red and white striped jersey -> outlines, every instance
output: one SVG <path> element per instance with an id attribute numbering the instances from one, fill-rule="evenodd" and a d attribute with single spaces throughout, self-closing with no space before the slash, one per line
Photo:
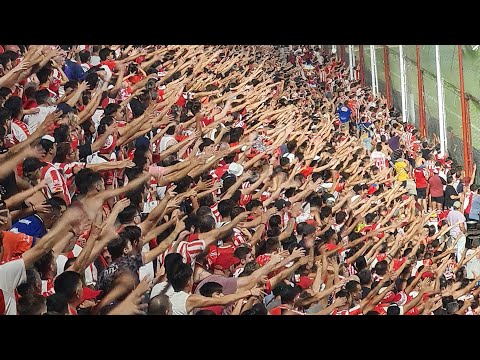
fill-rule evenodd
<path id="1" fill-rule="evenodd" d="M 218 210 L 218 203 L 217 201 L 214 205 L 210 206 L 211 211 L 217 225 L 222 219 L 222 217 Z"/>
<path id="2" fill-rule="evenodd" d="M 425 168 L 428 169 L 429 173 L 429 177 L 433 176 L 434 174 L 434 169 L 436 169 L 436 166 L 434 161 L 432 160 L 427 160 L 425 163 Z"/>
<path id="3" fill-rule="evenodd" d="M 189 242 L 185 241 L 181 241 L 177 247 L 176 246 L 176 251 L 172 251 L 174 243 L 162 254 L 158 257 L 159 263 L 163 264 L 164 262 L 165 256 L 172 252 L 180 253 L 184 259 L 186 263 L 190 263 L 194 267 L 196 257 L 204 251 L 206 247 L 205 241 L 201 239 Z"/>
<path id="4" fill-rule="evenodd" d="M 371 154 L 371 161 L 373 161 L 375 166 L 377 166 L 379 169 L 381 171 L 387 167 L 387 159 L 384 153 L 383 152 L 374 150 Z"/>
<path id="5" fill-rule="evenodd" d="M 55 293 L 53 279 L 48 279 L 46 280 L 42 280 L 42 288 L 41 293 L 42 291 L 42 296 L 47 297 Z"/>
<path id="6" fill-rule="evenodd" d="M 337 308 L 332 311 L 331 315 L 360 315 L 362 314 L 362 310 L 359 305 L 347 310 L 338 310 Z"/>
<path id="7" fill-rule="evenodd" d="M 233 243 L 235 248 L 240 246 L 242 244 L 247 242 L 247 240 L 245 236 L 242 231 L 237 228 L 233 228 L 234 235 L 233 238 Z"/>
<path id="8" fill-rule="evenodd" d="M 252 195 L 250 194 L 248 195 L 242 195 L 240 196 L 240 200 L 239 202 L 240 206 L 246 206 L 251 199 L 252 199 Z M 242 189 L 246 189 L 250 187 L 250 182 L 246 181 L 241 186 Z"/>
<path id="9" fill-rule="evenodd" d="M 17 144 L 21 142 L 26 140 L 30 135 L 30 133 L 28 129 L 28 126 L 23 122 L 18 120 L 14 120 L 11 124 L 11 131 L 13 144 Z"/>
<path id="10" fill-rule="evenodd" d="M 85 168 L 86 164 L 81 162 L 72 162 L 70 163 L 55 163 L 54 165 L 61 173 L 64 177 L 66 181 L 67 187 L 71 196 L 75 195 L 76 185 L 75 187 L 74 176 L 75 178 L 73 171 L 76 166 L 79 170 Z"/>
<path id="11" fill-rule="evenodd" d="M 46 179 L 47 183 L 47 188 L 42 190 L 44 194 L 47 198 L 51 198 L 53 194 L 60 192 L 63 194 L 67 205 L 69 205 L 71 201 L 70 193 L 68 189 L 66 181 L 64 177 L 57 169 L 52 163 L 47 162 L 47 165 L 42 168 L 40 178 L 41 180 Z"/>
<path id="12" fill-rule="evenodd" d="M 22 258 L 17 259 L 6 262 L 0 264 L 0 315 L 17 315 L 17 296 L 16 289 L 18 285 L 26 282 L 27 278 L 26 273 L 25 264 Z"/>
<path id="13" fill-rule="evenodd" d="M 327 78 L 327 72 L 323 69 L 322 69 L 318 71 L 318 77 L 320 82 L 326 82 Z"/>
<path id="14" fill-rule="evenodd" d="M 360 71 L 359 69 L 355 69 L 354 72 L 354 80 L 356 80 L 356 81 L 360 79 Z"/>
<path id="15" fill-rule="evenodd" d="M 263 266 L 269 262 L 272 255 L 273 254 L 262 254 L 257 257 L 255 261 L 257 261 L 255 262 L 261 266 Z"/>

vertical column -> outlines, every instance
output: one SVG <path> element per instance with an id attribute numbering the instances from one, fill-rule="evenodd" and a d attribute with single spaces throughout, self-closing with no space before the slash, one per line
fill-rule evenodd
<path id="1" fill-rule="evenodd" d="M 340 45 L 340 58 L 342 63 L 346 62 L 345 61 L 345 45 Z"/>
<path id="2" fill-rule="evenodd" d="M 389 61 L 389 53 L 388 46 L 384 44 L 384 67 L 385 75 L 386 93 L 387 105 L 388 109 L 390 109 L 392 105 L 391 84 L 390 76 Z"/>
<path id="3" fill-rule="evenodd" d="M 376 56 L 376 52 L 375 45 L 373 45 L 373 53 L 372 53 L 374 61 L 374 68 L 375 78 L 374 76 L 375 81 L 375 85 L 377 93 L 377 94 L 379 93 L 378 76 L 377 63 Z"/>
<path id="4" fill-rule="evenodd" d="M 350 74 L 349 72 L 350 77 L 350 81 L 352 81 L 354 78 L 354 63 L 353 65 L 354 58 L 353 47 L 352 45 L 348 45 L 349 49 L 349 68 Z"/>
<path id="5" fill-rule="evenodd" d="M 360 75 L 361 87 L 364 87 L 365 82 L 364 65 L 364 60 L 363 45 L 359 45 L 359 71 Z"/>
<path id="6" fill-rule="evenodd" d="M 375 80 L 375 72 L 374 65 L 375 67 L 374 54 L 374 45 L 370 45 L 370 52 L 371 68 L 372 86 L 372 91 L 374 96 L 378 95 L 377 94 L 377 90 Z"/>
<path id="7" fill-rule="evenodd" d="M 460 88 L 462 116 L 463 143 L 465 173 L 467 176 L 471 176 L 473 170 L 472 155 L 471 127 L 468 108 L 468 103 L 466 99 L 464 87 L 463 59 L 462 52 L 462 46 L 457 44 L 458 52 L 459 69 L 460 81 Z"/>
<path id="8" fill-rule="evenodd" d="M 424 101 L 423 82 L 423 76 L 421 68 L 420 49 L 419 45 L 416 45 L 416 53 L 417 69 L 418 85 L 419 107 L 419 112 L 420 116 L 419 120 L 420 130 L 420 135 L 423 137 L 427 135 L 426 117 Z"/>
<path id="9" fill-rule="evenodd" d="M 406 83 L 406 76 L 405 65 L 403 49 L 403 45 L 399 45 L 400 56 L 399 54 L 400 60 L 400 71 L 401 89 L 402 111 L 402 120 L 403 122 L 407 122 L 407 104 Z"/>
<path id="10" fill-rule="evenodd" d="M 439 123 L 439 127 L 440 135 L 439 133 L 441 150 L 441 155 L 445 154 L 447 147 L 446 129 L 445 118 L 445 113 L 443 93 L 443 86 L 441 74 L 440 59 L 439 46 L 435 45 L 436 72 L 437 82 L 438 111 Z"/>

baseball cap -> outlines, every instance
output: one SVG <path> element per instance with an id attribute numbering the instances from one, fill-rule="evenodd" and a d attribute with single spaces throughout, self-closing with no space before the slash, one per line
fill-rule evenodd
<path id="1" fill-rule="evenodd" d="M 233 265 L 240 263 L 240 259 L 234 256 L 230 253 L 225 253 L 227 254 L 220 254 L 215 261 L 215 267 L 223 270 L 228 269 Z"/>
<path id="2" fill-rule="evenodd" d="M 453 205 L 453 206 L 455 209 L 459 209 L 461 206 L 461 205 L 460 201 L 455 201 Z"/>
<path id="3" fill-rule="evenodd" d="M 435 278 L 435 277 L 434 273 L 430 271 L 427 271 L 423 273 L 421 277 L 423 278 L 421 279 L 430 278 Z"/>
<path id="4" fill-rule="evenodd" d="M 378 189 L 378 185 L 375 183 L 371 185 L 370 185 L 368 189 L 367 194 L 370 195 L 374 194 Z"/>
<path id="5" fill-rule="evenodd" d="M 50 135 L 43 135 L 41 139 L 50 141 L 54 143 L 56 142 L 54 137 Z"/>
<path id="6" fill-rule="evenodd" d="M 234 162 L 230 164 L 228 168 L 228 172 L 238 177 L 242 175 L 244 169 L 243 166 L 237 163 Z"/>
<path id="7" fill-rule="evenodd" d="M 307 289 L 313 284 L 314 280 L 313 280 L 307 276 L 301 276 L 299 281 L 298 281 L 296 285 L 300 286 L 303 289 Z"/>
<path id="8" fill-rule="evenodd" d="M 35 171 L 47 165 L 46 163 L 39 160 L 38 158 L 29 157 L 24 160 L 23 165 L 23 173 L 30 173 Z"/>
<path id="9" fill-rule="evenodd" d="M 143 146 L 149 149 L 150 143 L 149 139 L 144 136 L 141 137 L 137 138 L 135 142 L 135 148 L 137 148 Z"/>
<path id="10" fill-rule="evenodd" d="M 74 112 L 73 108 L 68 104 L 63 102 L 57 105 L 57 110 L 61 110 L 63 113 L 63 115 L 65 115 L 69 113 Z"/>
<path id="11" fill-rule="evenodd" d="M 101 290 L 93 290 L 87 287 L 84 287 L 83 290 L 82 297 L 82 301 L 94 299 L 100 295 L 103 291 Z"/>
<path id="12" fill-rule="evenodd" d="M 281 210 L 286 207 L 291 205 L 291 203 L 290 202 L 283 199 L 279 199 L 274 202 L 274 207 L 275 207 L 279 210 Z"/>

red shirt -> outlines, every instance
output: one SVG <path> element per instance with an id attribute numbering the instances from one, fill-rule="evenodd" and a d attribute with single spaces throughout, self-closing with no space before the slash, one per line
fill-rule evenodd
<path id="1" fill-rule="evenodd" d="M 207 262 L 210 269 L 212 269 L 215 267 L 217 258 L 221 255 L 224 255 L 229 254 L 233 255 L 234 251 L 235 251 L 235 247 L 232 245 L 221 246 L 211 245 L 209 249 L 209 252 L 207 256 Z"/>
<path id="2" fill-rule="evenodd" d="M 440 176 L 437 175 L 439 174 L 435 174 L 431 177 L 430 177 L 428 181 L 430 185 L 430 192 L 432 197 L 440 197 L 444 196 L 443 185 Z"/>
<path id="3" fill-rule="evenodd" d="M 201 121 L 202 126 L 205 127 L 213 123 L 214 122 L 214 118 L 213 117 L 207 118 L 209 117 L 203 117 Z"/>
<path id="4" fill-rule="evenodd" d="M 414 175 L 416 184 L 416 188 L 422 189 L 427 187 L 427 180 L 425 174 L 425 172 L 426 170 L 418 168 L 414 169 Z"/>
<path id="5" fill-rule="evenodd" d="M 10 261 L 16 257 L 20 257 L 23 253 L 31 248 L 33 243 L 33 237 L 27 235 L 22 233 L 15 233 L 8 231 L 2 231 L 3 237 L 3 251 L 1 261 L 3 262 Z"/>
<path id="6" fill-rule="evenodd" d="M 403 264 L 406 260 L 406 259 L 404 256 L 403 258 L 397 259 L 393 259 L 393 270 L 395 271 L 399 269 Z"/>
<path id="7" fill-rule="evenodd" d="M 105 65 L 113 72 L 114 69 L 116 65 L 116 62 L 113 60 L 107 60 L 100 62 L 100 64 L 101 66 Z"/>

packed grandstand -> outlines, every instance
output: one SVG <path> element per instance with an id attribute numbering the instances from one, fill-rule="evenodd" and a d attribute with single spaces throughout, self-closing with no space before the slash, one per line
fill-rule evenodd
<path id="1" fill-rule="evenodd" d="M 480 188 L 461 166 L 441 149 L 437 136 L 423 137 L 384 96 L 361 84 L 359 68 L 350 69 L 340 56 L 319 46 L 159 46 L 107 45 L 31 46 L 3 45 L 0 51 L 0 314 L 13 315 L 451 315 L 476 315 L 479 310 L 480 248 L 477 226 L 480 221 Z"/>

